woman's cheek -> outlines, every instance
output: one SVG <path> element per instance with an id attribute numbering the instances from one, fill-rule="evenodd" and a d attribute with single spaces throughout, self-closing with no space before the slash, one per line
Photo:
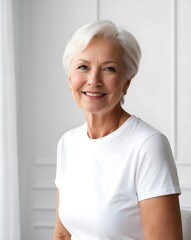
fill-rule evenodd
<path id="1" fill-rule="evenodd" d="M 76 76 L 72 76 L 71 81 L 71 85 L 74 90 L 76 90 L 80 88 L 84 85 L 85 82 L 83 77 Z"/>
<path id="2" fill-rule="evenodd" d="M 119 88 L 120 85 L 119 84 L 120 79 L 118 78 L 111 78 L 113 79 L 108 79 L 107 83 L 108 82 L 107 86 L 109 86 L 107 87 L 114 90 L 115 88 L 115 90 Z"/>

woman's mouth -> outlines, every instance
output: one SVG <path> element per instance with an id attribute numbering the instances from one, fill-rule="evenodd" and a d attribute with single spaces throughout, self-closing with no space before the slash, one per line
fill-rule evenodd
<path id="1" fill-rule="evenodd" d="M 101 97 L 107 95 L 105 93 L 95 92 L 82 92 L 86 95 L 92 97 Z"/>

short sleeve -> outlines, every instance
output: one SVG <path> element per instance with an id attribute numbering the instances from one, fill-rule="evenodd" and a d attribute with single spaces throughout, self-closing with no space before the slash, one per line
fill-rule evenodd
<path id="1" fill-rule="evenodd" d="M 136 176 L 136 189 L 139 201 L 150 198 L 164 195 L 177 194 L 181 193 L 175 162 L 173 156 L 170 145 L 167 139 L 163 134 L 159 133 L 155 133 L 146 140 L 142 145 L 139 152 L 138 159 L 137 171 Z"/>

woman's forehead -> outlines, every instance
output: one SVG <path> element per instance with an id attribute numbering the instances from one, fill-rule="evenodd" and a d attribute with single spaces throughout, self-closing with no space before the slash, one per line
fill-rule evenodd
<path id="1" fill-rule="evenodd" d="M 105 61 L 116 61 L 122 60 L 123 49 L 122 48 L 116 41 L 108 39 L 98 38 L 93 38 L 87 46 L 82 52 L 75 54 L 74 59 L 77 60 L 83 59 L 84 61 L 88 61 L 87 57 L 91 57 L 96 58 L 98 57 L 104 59 L 105 57 Z"/>

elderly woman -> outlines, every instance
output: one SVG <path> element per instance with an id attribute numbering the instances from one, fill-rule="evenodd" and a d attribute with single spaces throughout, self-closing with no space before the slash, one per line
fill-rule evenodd
<path id="1" fill-rule="evenodd" d="M 54 235 L 54 240 L 68 239 L 77 240 L 123 240 L 127 239 L 142 240 L 181 240 L 182 236 L 180 212 L 178 196 L 180 191 L 176 168 L 168 140 L 162 133 L 135 116 L 127 112 L 122 108 L 123 98 L 129 88 L 132 78 L 137 74 L 141 53 L 140 48 L 136 40 L 128 31 L 119 30 L 111 21 L 99 21 L 86 25 L 76 31 L 66 47 L 63 59 L 63 63 L 68 76 L 68 82 L 74 99 L 83 110 L 86 118 L 86 123 L 65 133 L 58 143 L 56 185 L 58 190 L 57 197 L 57 211 Z"/>

